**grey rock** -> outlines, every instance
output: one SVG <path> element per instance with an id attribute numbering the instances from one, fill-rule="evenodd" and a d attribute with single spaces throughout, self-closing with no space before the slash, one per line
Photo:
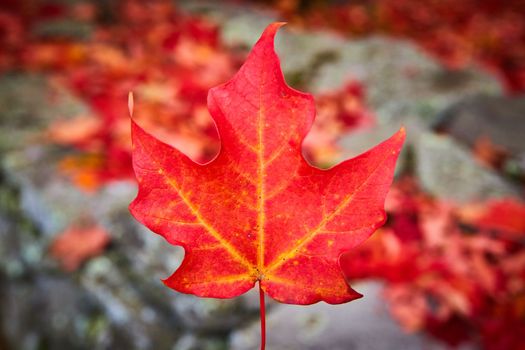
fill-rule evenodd
<path id="1" fill-rule="evenodd" d="M 83 289 L 87 291 L 96 299 L 112 327 L 118 330 L 117 334 L 126 338 L 128 343 L 134 348 L 141 349 L 169 349 L 169 344 L 173 344 L 177 339 L 180 332 L 179 322 L 167 304 L 171 297 L 158 280 L 156 284 L 147 279 L 140 280 L 129 275 L 133 273 L 126 264 L 117 265 L 114 260 L 103 256 L 90 261 L 80 277 Z"/>
<path id="2" fill-rule="evenodd" d="M 243 298 L 228 300 L 204 299 L 176 293 L 163 285 L 159 279 L 169 276 L 179 265 L 183 257 L 183 250 L 170 245 L 161 238 L 136 223 L 127 210 L 127 206 L 137 191 L 132 183 L 120 182 L 109 185 L 98 193 L 89 195 L 82 193 L 57 176 L 53 168 L 59 158 L 48 149 L 41 153 L 42 159 L 16 156 L 28 150 L 9 152 L 4 159 L 4 168 L 12 185 L 20 187 L 20 209 L 37 228 L 39 236 L 30 243 L 27 238 L 10 253 L 17 257 L 11 262 L 6 261 L 5 268 L 12 275 L 22 274 L 26 265 L 31 267 L 24 273 L 44 279 L 58 272 L 56 263 L 47 255 L 47 249 L 56 235 L 73 220 L 88 215 L 97 219 L 111 235 L 113 246 L 103 255 L 88 261 L 82 269 L 75 273 L 74 286 L 92 299 L 109 328 L 102 339 L 108 344 L 116 344 L 116 348 L 157 349 L 169 349 L 176 343 L 180 333 L 189 330 L 198 332 L 204 341 L 209 335 L 215 340 L 217 332 L 227 333 L 232 329 L 256 316 L 254 308 L 246 304 Z M 8 241 L 19 232 L 6 232 Z M 74 319 L 88 317 L 81 312 Z M 62 290 L 58 289 L 49 293 L 61 294 Z M 41 332 L 54 332 L 54 330 L 45 328 Z M 51 309 L 48 316 L 52 317 L 55 310 Z M 66 348 L 77 348 L 72 345 Z"/>
<path id="3" fill-rule="evenodd" d="M 44 347 L 54 349 L 64 348 L 73 349 L 85 349 L 96 348 L 99 338 L 99 332 L 91 328 L 96 320 L 100 319 L 100 311 L 92 298 L 84 291 L 76 286 L 72 280 L 63 277 L 39 275 L 35 276 L 12 280 L 8 283 L 2 283 L 0 289 L 2 296 L 0 303 L 0 314 L 3 320 L 5 334 L 10 344 L 17 349 L 40 349 Z"/>
<path id="4" fill-rule="evenodd" d="M 465 202 L 510 196 L 521 197 L 522 192 L 518 186 L 495 171 L 483 165 L 473 158 L 471 150 L 450 136 L 442 135 L 437 135 L 429 131 L 425 123 L 416 118 L 406 118 L 403 124 L 406 128 L 407 138 L 396 168 L 398 174 L 407 169 L 407 166 L 412 166 L 416 176 L 425 190 L 441 198 L 461 202 Z M 400 124 L 396 122 L 382 123 L 370 130 L 362 130 L 342 137 L 339 142 L 343 150 L 341 159 L 355 156 L 371 148 L 386 139 L 399 129 Z M 414 157 L 407 162 L 407 156 L 411 152 Z"/>
<path id="5" fill-rule="evenodd" d="M 15 74 L 4 74 L 0 78 L 0 151 L 11 149 L 18 149 L 29 143 L 34 143 L 42 139 L 40 132 L 52 120 L 63 117 L 71 117 L 88 112 L 87 108 L 63 88 L 49 84 L 44 77 L 35 75 Z"/>
<path id="6" fill-rule="evenodd" d="M 210 298 L 196 298 L 196 296 L 179 294 L 173 301 L 174 308 L 180 316 L 184 324 L 186 329 L 197 331 L 207 331 L 228 333 L 228 331 L 236 328 L 251 319 L 257 318 L 259 314 L 259 308 L 258 304 L 253 302 L 255 298 L 252 289 L 249 293 L 237 298 L 226 300 Z"/>
<path id="7" fill-rule="evenodd" d="M 40 37 L 50 37 L 55 38 L 57 37 L 71 39 L 88 39 L 90 36 L 94 29 L 91 23 L 68 19 L 61 19 L 57 20 L 49 20 L 40 23 L 33 28 L 33 35 L 36 35 Z"/>
<path id="8" fill-rule="evenodd" d="M 422 133 L 426 132 L 426 126 L 416 118 L 408 119 L 403 123 L 395 122 L 380 124 L 372 128 L 368 129 L 359 130 L 350 134 L 342 136 L 338 142 L 338 144 L 342 150 L 339 161 L 353 157 L 365 152 L 370 149 L 391 137 L 394 133 L 398 132 L 401 127 L 404 127 L 406 131 L 406 140 L 404 146 L 396 164 L 396 174 L 402 173 L 407 168 L 407 157 L 409 150 L 413 148 L 418 137 Z"/>
<path id="9" fill-rule="evenodd" d="M 443 111 L 435 126 L 439 130 L 444 131 L 453 136 L 461 142 L 471 147 L 482 137 L 487 137 L 495 144 L 503 147 L 515 157 L 519 158 L 525 155 L 525 96 L 497 96 L 477 95 L 462 100 Z"/>
<path id="10" fill-rule="evenodd" d="M 267 315 L 267 334 L 271 335 L 267 340 L 267 350 L 319 350 L 323 349 L 336 350 L 416 349 L 445 349 L 433 341 L 422 336 L 415 336 L 404 333 L 399 327 L 389 316 L 385 305 L 381 297 L 381 286 L 376 283 L 367 283 L 358 286 L 358 290 L 364 294 L 364 298 L 343 305 L 330 305 L 323 303 L 318 303 L 307 307 L 301 306 L 280 304 L 275 306 Z M 258 349 L 260 340 L 259 324 L 255 323 L 243 329 L 235 332 L 230 336 L 230 349 L 235 350 L 251 350 Z"/>
<path id="11" fill-rule="evenodd" d="M 509 196 L 519 197 L 521 193 L 520 189 L 500 176 L 492 170 L 482 165 L 473 159 L 469 150 L 449 137 L 442 135 L 435 135 L 427 132 L 420 135 L 415 145 L 414 150 L 416 161 L 416 174 L 424 188 L 437 196 L 459 202 L 464 202 Z"/>
<path id="12" fill-rule="evenodd" d="M 227 344 L 224 337 L 210 338 L 212 337 L 202 338 L 197 335 L 188 333 L 181 337 L 173 347 L 172 350 L 227 350 Z"/>
<path id="13" fill-rule="evenodd" d="M 363 82 L 367 90 L 368 103 L 376 114 L 380 123 L 389 122 L 403 122 L 408 118 L 416 117 L 429 125 L 441 110 L 464 97 L 481 92 L 489 94 L 498 94 L 502 92 L 499 82 L 487 73 L 473 67 L 453 72 L 446 69 L 433 60 L 410 42 L 384 37 L 372 37 L 350 42 L 343 42 L 338 45 L 339 58 L 336 62 L 324 65 L 319 71 L 317 77 L 311 85 L 314 92 L 330 90 L 342 85 L 346 79 L 352 78 Z"/>
<path id="14" fill-rule="evenodd" d="M 13 296 L 26 290 L 32 299 L 42 295 L 51 295 L 59 300 L 62 294 L 66 319 L 55 301 L 42 297 L 40 302 L 55 305 L 41 310 L 41 317 L 34 318 L 34 326 L 27 327 L 24 321 L 12 322 L 8 338 L 16 349 L 35 349 L 49 343 L 53 348 L 88 349 L 127 348 L 132 349 L 171 349 L 183 333 L 196 332 L 204 342 L 209 338 L 211 344 L 234 328 L 256 316 L 253 308 L 244 298 L 229 300 L 210 300 L 178 294 L 164 286 L 159 279 L 168 277 L 179 265 L 184 254 L 182 249 L 170 245 L 165 240 L 139 225 L 130 215 L 127 208 L 136 193 L 136 186 L 128 181 L 111 183 L 96 193 L 88 194 L 77 189 L 57 172 L 57 165 L 64 154 L 63 150 L 43 142 L 39 136 L 49 123 L 59 118 L 72 117 L 87 108 L 64 92 L 51 100 L 49 87 L 42 79 L 26 76 L 6 77 L 0 84 L 7 94 L 0 96 L 0 138 L 3 142 L 0 155 L 0 235 L 0 276 L 5 285 L 0 286 L 0 292 L 10 293 L 9 308 L 2 308 L 0 324 L 6 324 L 14 314 L 22 320 L 30 319 L 34 311 L 34 307 L 26 307 L 27 299 Z M 58 264 L 48 255 L 48 248 L 58 234 L 73 222 L 87 217 L 94 219 L 105 228 L 111 236 L 111 245 L 104 254 L 87 262 L 80 270 L 69 274 L 58 270 Z M 78 302 L 66 295 L 76 295 L 88 298 L 95 311 L 91 314 L 78 306 Z M 41 324 L 55 318 L 60 328 L 47 327 Z M 40 282 L 32 283 L 17 280 L 22 278 Z M 62 282 L 52 283 L 57 278 Z"/>

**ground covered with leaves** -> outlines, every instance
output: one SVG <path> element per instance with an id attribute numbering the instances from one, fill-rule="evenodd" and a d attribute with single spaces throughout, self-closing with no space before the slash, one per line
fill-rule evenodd
<path id="1" fill-rule="evenodd" d="M 0 279 L 2 288 L 0 347 L 31 349 L 37 347 L 170 349 L 256 348 L 257 308 L 250 296 L 230 301 L 202 300 L 164 290 L 160 282 L 180 263 L 182 256 L 132 222 L 126 207 L 136 190 L 132 171 L 127 92 L 135 91 L 134 117 L 143 128 L 201 163 L 213 158 L 219 147 L 218 135 L 207 108 L 207 90 L 230 79 L 243 62 L 250 47 L 267 24 L 282 17 L 291 21 L 277 44 L 287 82 L 294 87 L 314 93 L 317 119 L 303 145 L 303 154 L 314 165 L 325 168 L 374 146 L 405 124 L 408 138 L 387 203 L 388 222 L 366 243 L 340 260 L 348 281 L 356 284 L 379 280 L 390 316 L 415 337 L 389 336 L 405 348 L 416 347 L 429 338 L 450 345 L 468 344 L 486 349 L 518 349 L 524 347 L 521 330 L 525 330 L 525 205 L 523 200 L 525 177 L 524 111 L 525 14 L 523 2 L 465 1 L 458 7 L 447 2 L 381 1 L 344 3 L 289 1 L 262 2 L 236 1 L 219 6 L 207 2 L 127 1 L 114 2 L 8 1 L 0 11 L 0 86 L 1 216 Z M 360 345 L 356 334 L 331 332 L 342 327 L 332 312 L 314 310 L 296 324 L 283 314 L 281 305 L 270 305 L 270 314 L 280 315 L 284 329 L 298 329 L 295 343 L 279 333 L 270 348 L 345 348 L 363 348 L 371 336 Z M 33 318 L 34 307 L 41 307 L 42 315 Z M 353 302 L 344 310 L 351 315 Z"/>

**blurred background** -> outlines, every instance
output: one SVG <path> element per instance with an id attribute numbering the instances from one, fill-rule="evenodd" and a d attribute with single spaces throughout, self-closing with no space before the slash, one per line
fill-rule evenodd
<path id="1" fill-rule="evenodd" d="M 126 207 L 137 192 L 131 168 L 127 93 L 135 92 L 135 116 L 145 129 L 201 162 L 211 159 L 218 148 L 218 137 L 206 107 L 207 89 L 231 78 L 266 25 L 278 19 L 290 22 L 277 36 L 277 48 L 289 85 L 315 95 L 318 119 L 304 144 L 304 155 L 316 166 L 327 167 L 370 148 L 405 124 L 409 135 L 386 206 L 389 221 L 368 242 L 341 258 L 343 271 L 365 298 L 343 305 L 290 306 L 268 301 L 268 349 L 525 349 L 525 56 L 525 0 L 382 0 L 330 1 L 284 0 L 266 1 L 0 0 L 0 349 L 175 349 L 179 350 L 259 349 L 258 299 L 251 293 L 232 300 L 202 299 L 174 292 L 159 282 L 178 267 L 184 253 L 133 221 Z"/>

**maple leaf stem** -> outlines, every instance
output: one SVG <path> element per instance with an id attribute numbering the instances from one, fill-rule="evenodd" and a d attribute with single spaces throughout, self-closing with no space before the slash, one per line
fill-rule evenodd
<path id="1" fill-rule="evenodd" d="M 260 314 L 261 336 L 261 345 L 260 349 L 263 350 L 265 349 L 266 337 L 266 325 L 265 304 L 265 297 L 264 292 L 261 286 L 261 284 L 259 281 L 260 310 Z"/>

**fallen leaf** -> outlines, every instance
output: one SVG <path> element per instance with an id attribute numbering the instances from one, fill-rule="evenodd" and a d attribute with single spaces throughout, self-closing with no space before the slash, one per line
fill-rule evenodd
<path id="1" fill-rule="evenodd" d="M 81 144 L 86 139 L 94 137 L 98 133 L 100 133 L 104 126 L 101 120 L 93 116 L 86 115 L 82 115 L 74 118 L 64 120 L 60 120 L 53 122 L 47 131 L 47 135 L 50 140 L 58 144 L 67 145 Z"/>
<path id="2" fill-rule="evenodd" d="M 480 136 L 475 142 L 473 149 L 473 153 L 475 158 L 484 165 L 493 168 L 497 169 L 501 169 L 509 155 L 507 150 L 503 147 L 496 145 L 489 137 L 485 136 Z"/>
<path id="3" fill-rule="evenodd" d="M 129 208 L 135 218 L 173 244 L 183 246 L 186 254 L 181 266 L 164 283 L 177 291 L 205 297 L 230 298 L 247 292 L 258 280 L 263 291 L 281 303 L 310 304 L 321 300 L 333 304 L 346 302 L 361 297 L 346 283 L 338 262 L 340 255 L 368 238 L 385 220 L 384 201 L 393 177 L 394 167 L 405 137 L 403 129 L 386 141 L 365 153 L 326 170 L 313 167 L 304 160 L 301 151 L 302 141 L 313 123 L 315 111 L 313 97 L 286 86 L 272 40 L 282 23 L 275 23 L 268 27 L 237 74 L 228 82 L 210 90 L 207 103 L 221 138 L 221 150 L 214 160 L 203 165 L 194 162 L 178 150 L 155 139 L 133 122 L 132 129 L 134 169 L 139 183 L 139 193 Z"/>
<path id="4" fill-rule="evenodd" d="M 487 203 L 476 203 L 465 207 L 459 212 L 459 216 L 463 221 L 481 229 L 497 231 L 503 233 L 524 237 L 525 233 L 525 203 L 513 198 L 503 198 L 498 200 L 493 200 Z"/>
<path id="5" fill-rule="evenodd" d="M 110 236 L 105 229 L 97 225 L 92 224 L 87 226 L 79 225 L 73 225 L 57 235 L 50 248 L 50 253 L 55 259 L 59 261 L 62 268 L 66 271 L 70 272 L 76 270 L 82 263 L 88 259 L 98 255 L 103 252 L 110 240 Z"/>

